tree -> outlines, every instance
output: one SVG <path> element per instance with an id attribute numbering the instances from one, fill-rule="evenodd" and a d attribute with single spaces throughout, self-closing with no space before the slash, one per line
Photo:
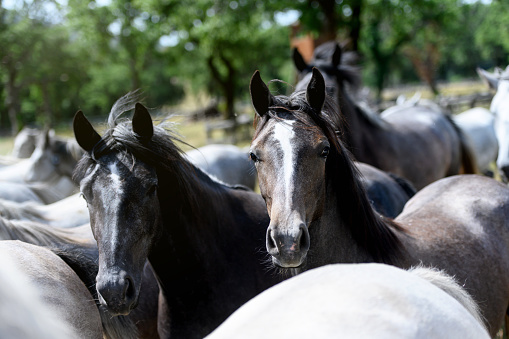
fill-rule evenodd
<path id="1" fill-rule="evenodd" d="M 169 1 L 166 6 L 160 7 L 159 3 L 152 4 L 152 8 L 164 15 L 171 30 L 166 34 L 177 34 L 179 43 L 172 47 L 182 53 L 179 70 L 181 76 L 190 80 L 195 84 L 206 85 L 212 93 L 221 93 L 225 100 L 225 117 L 232 120 L 236 114 L 235 107 L 235 100 L 241 93 L 246 94 L 250 77 L 257 68 L 264 64 L 264 74 L 277 73 L 277 69 L 285 62 L 289 60 L 288 33 L 287 29 L 279 26 L 275 23 L 271 12 L 267 12 L 263 2 L 199 0 L 192 3 L 184 3 L 177 1 Z"/>

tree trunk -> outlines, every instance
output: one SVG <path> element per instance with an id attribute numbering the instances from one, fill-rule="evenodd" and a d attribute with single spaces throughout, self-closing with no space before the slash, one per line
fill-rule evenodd
<path id="1" fill-rule="evenodd" d="M 19 97 L 19 88 L 15 84 L 17 74 L 14 69 L 10 69 L 8 73 L 8 80 L 5 87 L 6 92 L 5 101 L 6 106 L 11 127 L 11 133 L 14 137 L 18 133 L 18 129 L 17 114 L 20 110 Z"/>
<path id="2" fill-rule="evenodd" d="M 51 99 L 48 86 L 48 82 L 44 81 L 40 84 L 40 86 L 43 98 L 43 107 L 46 117 L 46 125 L 52 127 L 54 122 L 53 111 L 51 105 Z"/>
<path id="3" fill-rule="evenodd" d="M 351 47 L 353 51 L 358 52 L 359 50 L 359 41 L 362 23 L 361 22 L 362 4 L 362 0 L 351 0 L 352 17 L 351 15 L 350 33 Z"/>

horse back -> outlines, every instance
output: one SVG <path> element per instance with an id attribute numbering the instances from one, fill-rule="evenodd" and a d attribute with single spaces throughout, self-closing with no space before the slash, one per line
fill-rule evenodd
<path id="1" fill-rule="evenodd" d="M 428 186 L 419 192 L 408 202 L 403 211 L 395 220 L 401 224 L 408 230 L 407 236 L 403 241 L 408 252 L 407 265 L 415 265 L 421 263 L 443 269 L 449 274 L 455 276 L 459 283 L 465 286 L 468 291 L 480 305 L 488 324 L 493 325 L 490 331 L 493 335 L 498 329 L 494 324 L 501 325 L 509 300 L 509 188 L 490 178 L 474 175 L 460 175 L 442 179 Z"/>

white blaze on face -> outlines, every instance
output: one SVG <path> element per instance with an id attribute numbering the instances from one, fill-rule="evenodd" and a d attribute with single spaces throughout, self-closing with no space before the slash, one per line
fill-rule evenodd
<path id="1" fill-rule="evenodd" d="M 123 191 L 121 184 L 121 175 L 118 167 L 116 162 L 108 164 L 108 168 L 110 172 L 109 177 L 111 181 L 111 187 L 108 192 L 112 193 L 109 200 L 110 206 L 117 207 L 119 204 L 119 197 L 122 195 Z M 118 237 L 118 230 L 116 226 L 112 227 L 111 244 L 111 248 L 114 249 L 116 248 L 116 244 L 119 244 L 120 240 Z"/>
<path id="2" fill-rule="evenodd" d="M 274 137 L 280 144 L 283 155 L 283 162 L 282 167 L 284 184 L 286 199 L 287 208 L 290 209 L 291 206 L 289 206 L 293 192 L 292 180 L 294 171 L 295 163 L 292 145 L 292 140 L 295 135 L 293 128 L 293 123 L 296 121 L 290 120 L 283 123 L 276 123 L 274 130 Z"/>
<path id="3" fill-rule="evenodd" d="M 122 188 L 120 184 L 121 180 L 120 172 L 119 171 L 116 163 L 112 163 L 108 165 L 109 172 L 110 170 L 110 174 L 109 176 L 112 182 L 112 187 L 115 191 L 119 193 L 119 194 L 122 193 Z"/>

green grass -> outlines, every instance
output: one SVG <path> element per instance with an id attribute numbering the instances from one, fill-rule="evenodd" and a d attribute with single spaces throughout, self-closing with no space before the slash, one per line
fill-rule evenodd
<path id="1" fill-rule="evenodd" d="M 0 155 L 5 155 L 10 154 L 11 150 L 12 151 L 14 139 L 13 137 L 0 137 Z"/>

